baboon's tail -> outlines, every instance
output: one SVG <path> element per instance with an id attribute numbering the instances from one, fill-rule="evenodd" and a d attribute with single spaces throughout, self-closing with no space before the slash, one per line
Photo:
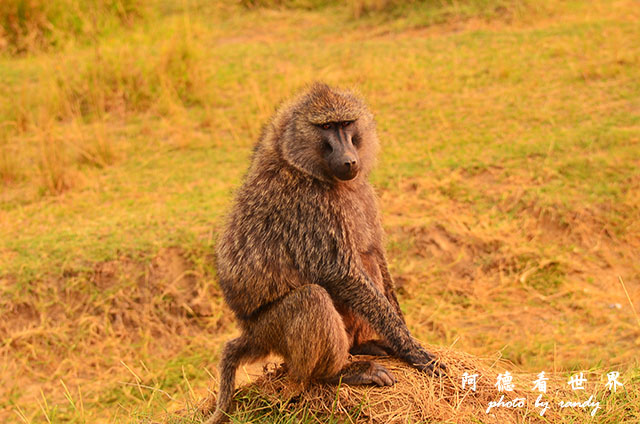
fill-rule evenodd
<path id="1" fill-rule="evenodd" d="M 241 336 L 226 343 L 224 348 L 219 366 L 220 380 L 220 385 L 217 398 L 216 409 L 214 413 L 204 424 L 219 424 L 228 421 L 228 416 L 232 401 L 234 391 L 236 370 L 241 363 L 254 356 L 249 341 L 245 337 Z"/>

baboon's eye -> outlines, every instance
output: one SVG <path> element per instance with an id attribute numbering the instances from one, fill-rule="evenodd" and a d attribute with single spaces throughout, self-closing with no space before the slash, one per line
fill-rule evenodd
<path id="1" fill-rule="evenodd" d="M 346 127 L 348 126 L 353 122 L 351 121 L 343 121 L 341 124 L 342 127 Z"/>
<path id="2" fill-rule="evenodd" d="M 331 124 L 329 123 L 324 123 L 323 125 L 322 123 L 322 128 L 326 130 L 330 129 L 331 128 Z"/>

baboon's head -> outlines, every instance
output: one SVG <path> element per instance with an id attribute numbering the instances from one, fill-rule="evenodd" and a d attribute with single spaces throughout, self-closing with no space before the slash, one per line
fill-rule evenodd
<path id="1" fill-rule="evenodd" d="M 378 142 L 373 117 L 362 100 L 353 93 L 332 88 L 324 84 L 316 83 L 293 102 L 281 147 L 285 160 L 297 168 L 319 179 L 327 181 L 348 181 L 354 179 L 359 175 L 367 175 L 374 163 L 378 147 Z"/>

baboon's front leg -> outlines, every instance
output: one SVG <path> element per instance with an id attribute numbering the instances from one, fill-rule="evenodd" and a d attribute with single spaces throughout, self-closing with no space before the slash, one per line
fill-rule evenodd
<path id="1" fill-rule="evenodd" d="M 411 336 L 406 324 L 389 301 L 368 279 L 365 273 L 361 271 L 352 271 L 356 275 L 346 276 L 344 280 L 331 284 L 328 288 L 333 298 L 345 305 L 368 322 L 377 333 L 381 335 L 394 351 L 396 355 L 418 369 L 439 375 L 446 369 L 443 365 L 437 362 L 437 358 L 428 352 Z"/>
<path id="2" fill-rule="evenodd" d="M 403 322 L 405 322 L 404 316 L 399 305 L 396 295 L 395 290 L 396 289 L 394 281 L 389 271 L 388 266 L 383 250 L 380 247 L 377 252 L 377 260 L 378 264 L 382 277 L 384 289 L 384 293 L 387 298 Z"/>
<path id="3" fill-rule="evenodd" d="M 350 349 L 349 354 L 354 355 L 384 356 L 393 355 L 394 353 L 393 349 L 384 342 L 380 340 L 370 340 L 363 343 L 355 345 Z"/>

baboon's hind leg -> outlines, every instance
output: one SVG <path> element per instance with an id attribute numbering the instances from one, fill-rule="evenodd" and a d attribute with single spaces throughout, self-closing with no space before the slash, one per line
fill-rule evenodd
<path id="1" fill-rule="evenodd" d="M 341 316 L 335 308 L 333 302 L 325 289 L 318 285 L 310 284 L 296 289 L 274 305 L 257 320 L 251 330 L 255 335 L 260 334 L 260 339 L 269 345 L 268 349 L 282 355 L 291 376 L 295 379 L 304 382 L 314 380 L 332 382 L 341 381 L 346 384 L 365 384 L 392 385 L 395 381 L 391 373 L 379 365 L 368 361 L 349 362 L 349 339 Z"/>
<path id="2" fill-rule="evenodd" d="M 267 349 L 283 356 L 289 375 L 300 381 L 307 381 L 335 375 L 347 364 L 349 343 L 341 317 L 335 309 L 332 301 L 325 289 L 318 285 L 308 284 L 296 289 L 274 304 L 253 323 L 250 330 L 255 339 L 260 339 Z"/>
<path id="3" fill-rule="evenodd" d="M 220 386 L 217 397 L 216 409 L 211 417 L 206 420 L 205 424 L 219 424 L 228 421 L 228 414 L 231 408 L 235 384 L 235 377 L 238 366 L 244 363 L 253 361 L 266 356 L 268 352 L 252 344 L 250 340 L 245 335 L 231 340 L 225 344 L 219 366 L 220 380 Z M 203 412 L 210 412 L 206 410 Z"/>

